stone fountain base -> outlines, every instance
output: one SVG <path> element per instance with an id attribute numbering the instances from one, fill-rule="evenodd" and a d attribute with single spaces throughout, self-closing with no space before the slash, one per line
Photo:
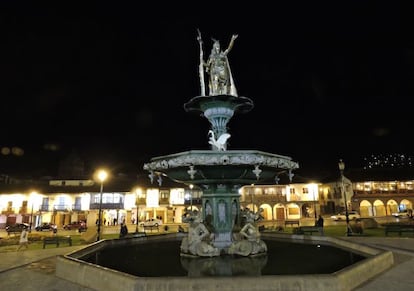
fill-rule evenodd
<path id="1" fill-rule="evenodd" d="M 78 259 L 88 254 L 96 252 L 103 248 L 132 242 L 127 240 L 117 240 L 103 241 L 93 244 L 78 251 L 57 258 L 56 269 L 56 276 L 95 290 L 221 290 L 298 290 L 341 291 L 353 289 L 391 267 L 394 261 L 392 252 L 377 249 L 347 241 L 330 237 L 295 235 L 273 234 L 263 233 L 263 240 L 281 240 L 317 244 L 328 244 L 364 255 L 368 258 L 363 260 L 331 274 L 301 275 L 280 275 L 245 277 L 224 277 L 138 277 L 83 261 Z M 183 238 L 179 233 L 165 236 L 154 236 L 130 239 L 137 241 L 144 241 L 149 244 L 154 241 L 168 239 L 179 240 Z"/>

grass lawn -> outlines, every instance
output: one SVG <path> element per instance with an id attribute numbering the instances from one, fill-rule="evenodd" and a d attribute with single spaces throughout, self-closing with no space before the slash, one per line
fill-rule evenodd
<path id="1" fill-rule="evenodd" d="M 0 239 L 0 252 L 17 251 L 20 234 L 15 235 L 10 235 L 9 237 Z M 52 236 L 49 234 L 41 234 L 33 232 L 29 234 L 29 250 L 43 249 L 43 238 L 47 236 Z M 72 246 L 87 245 L 82 239 L 81 234 L 71 235 L 72 242 Z M 112 239 L 119 238 L 119 234 L 103 234 L 102 239 Z M 54 245 L 46 245 L 46 249 L 47 248 L 57 247 Z M 68 246 L 68 243 L 61 243 L 60 246 Z"/>
<path id="2" fill-rule="evenodd" d="M 331 225 L 329 226 L 325 226 L 324 228 L 324 232 L 325 236 L 339 237 L 343 237 L 346 236 L 346 225 Z M 378 228 L 368 228 L 364 229 L 362 234 L 355 234 L 359 236 L 370 237 L 385 237 L 384 228 L 380 227 L 376 227 Z M 294 227 L 287 227 L 282 231 L 285 233 L 293 233 L 293 231 Z M 406 236 L 410 236 L 412 237 L 413 236 L 409 234 Z"/>
<path id="3" fill-rule="evenodd" d="M 19 234 L 4 238 L 0 240 L 0 252 L 16 251 L 18 244 L 19 238 Z M 50 234 L 34 233 L 33 231 L 29 236 L 29 249 L 33 250 L 36 249 L 43 249 L 43 241 L 42 241 L 45 236 L 50 236 Z M 346 225 L 325 226 L 324 229 L 325 236 L 340 237 L 346 236 Z M 382 227 L 375 228 L 367 228 L 363 230 L 363 234 L 357 236 L 372 237 L 385 237 L 384 228 Z M 72 246 L 78 246 L 87 244 L 82 239 L 81 234 L 75 234 L 71 235 L 72 241 Z M 113 234 L 103 234 L 102 237 L 104 239 L 114 239 L 119 238 L 119 234 L 115 233 Z M 280 232 L 285 233 L 293 233 L 294 227 L 286 227 Z M 413 237 L 413 234 L 403 234 L 402 237 Z M 55 247 L 52 245 L 47 245 L 46 248 Z M 67 243 L 62 243 L 61 246 L 67 246 Z"/>

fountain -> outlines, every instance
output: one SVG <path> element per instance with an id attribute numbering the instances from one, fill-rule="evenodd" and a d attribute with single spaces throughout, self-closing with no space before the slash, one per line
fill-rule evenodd
<path id="1" fill-rule="evenodd" d="M 268 181 L 285 172 L 292 179 L 294 170 L 300 166 L 289 157 L 255 150 L 228 150 L 228 141 L 231 137 L 226 126 L 235 113 L 246 113 L 253 109 L 253 102 L 247 97 L 238 96 L 227 58 L 238 35 L 233 36 L 227 49 L 221 52 L 219 42 L 215 40 L 209 59 L 204 62 L 201 37 L 199 34 L 200 52 L 200 73 L 201 95 L 193 98 L 183 106 L 185 111 L 200 113 L 210 122 L 211 127 L 208 131 L 210 150 L 194 150 L 152 158 L 143 168 L 149 172 L 150 179 L 161 184 L 164 177 L 185 184 L 197 185 L 203 190 L 201 211 L 190 211 L 182 218 L 189 223 L 189 233 L 171 233 L 162 235 L 98 241 L 72 253 L 57 258 L 56 275 L 72 282 L 97 290 L 351 290 L 393 265 L 392 252 L 376 249 L 331 237 L 259 232 L 255 223 L 261 219 L 260 209 L 241 209 L 238 190 L 243 185 Z M 208 75 L 208 96 L 205 87 L 205 68 Z"/>
<path id="2" fill-rule="evenodd" d="M 266 252 L 266 245 L 261 239 L 256 224 L 260 216 L 258 211 L 247 209 L 241 211 L 238 191 L 241 186 L 276 178 L 282 172 L 286 172 L 292 178 L 292 171 L 300 166 L 289 157 L 253 150 L 227 150 L 228 139 L 232 136 L 228 133 L 228 124 L 235 113 L 247 113 L 254 107 L 251 99 L 238 95 L 232 76 L 227 56 L 232 48 L 237 35 L 233 35 L 227 49 L 222 52 L 219 41 L 215 40 L 208 60 L 204 62 L 201 34 L 198 38 L 200 46 L 200 67 L 199 71 L 201 88 L 201 96 L 193 97 L 183 108 L 188 112 L 194 112 L 207 118 L 211 126 L 208 132 L 211 150 L 196 150 L 164 156 L 152 158 L 150 163 L 144 164 L 144 169 L 150 172 L 151 182 L 157 177 L 158 181 L 165 176 L 175 181 L 189 185 L 195 185 L 202 189 L 202 212 L 197 214 L 191 213 L 184 220 L 189 223 L 189 236 L 183 240 L 181 247 L 181 255 L 208 256 L 218 256 L 222 254 L 255 255 Z M 204 67 L 208 75 L 208 84 L 209 92 L 206 96 Z"/>

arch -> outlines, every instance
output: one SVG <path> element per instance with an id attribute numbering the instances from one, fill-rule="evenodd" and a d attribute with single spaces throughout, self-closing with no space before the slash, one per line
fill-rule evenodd
<path id="1" fill-rule="evenodd" d="M 314 211 L 313 206 L 308 203 L 304 203 L 301 208 L 302 216 L 305 217 L 311 217 L 313 215 Z"/>
<path id="2" fill-rule="evenodd" d="M 301 215 L 300 208 L 297 203 L 289 203 L 287 206 L 287 219 L 300 219 Z"/>
<path id="3" fill-rule="evenodd" d="M 173 221 L 179 223 L 183 223 L 182 218 L 184 214 L 186 211 L 186 207 L 182 206 L 176 206 L 174 210 L 174 214 Z"/>
<path id="4" fill-rule="evenodd" d="M 284 220 L 286 217 L 286 210 L 285 205 L 281 204 L 282 203 L 277 203 L 274 207 L 274 218 L 277 220 Z"/>
<path id="5" fill-rule="evenodd" d="M 372 208 L 372 204 L 367 200 L 362 200 L 360 203 L 360 213 L 361 217 L 369 217 L 373 216 Z"/>
<path id="6" fill-rule="evenodd" d="M 191 210 L 195 211 L 199 211 L 199 208 L 198 207 L 193 205 L 194 206 L 188 206 L 186 209 L 186 210 L 191 211 Z"/>
<path id="7" fill-rule="evenodd" d="M 391 199 L 387 201 L 386 205 L 387 205 L 386 209 L 387 211 L 387 215 L 391 215 L 394 212 L 398 212 L 398 203 L 393 199 Z"/>
<path id="8" fill-rule="evenodd" d="M 260 205 L 260 208 L 264 209 L 263 210 L 262 214 L 264 218 L 263 220 L 273 220 L 272 209 L 270 205 L 268 204 L 264 204 Z"/>
<path id="9" fill-rule="evenodd" d="M 399 210 L 401 211 L 411 209 L 413 209 L 411 201 L 410 201 L 406 199 L 402 199 L 399 205 Z"/>
<path id="10" fill-rule="evenodd" d="M 380 200 L 378 199 L 374 201 L 373 206 L 374 212 L 374 216 L 386 216 L 386 211 L 384 203 Z"/>
<path id="11" fill-rule="evenodd" d="M 255 204 L 250 203 L 246 205 L 246 209 L 247 208 L 252 211 L 255 212 L 257 212 L 259 208 L 256 204 Z"/>

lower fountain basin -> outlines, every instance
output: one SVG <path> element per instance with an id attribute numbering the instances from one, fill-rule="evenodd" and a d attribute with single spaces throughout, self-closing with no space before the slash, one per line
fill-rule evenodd
<path id="1" fill-rule="evenodd" d="M 172 234 L 129 239 L 107 240 L 99 242 L 67 255 L 58 257 L 56 269 L 57 276 L 92 289 L 101 290 L 261 290 L 350 290 L 390 267 L 393 263 L 392 252 L 383 251 L 338 239 L 327 237 L 263 233 L 262 238 L 269 246 L 268 254 L 257 257 L 248 257 L 188 258 L 180 257 L 178 248 L 170 246 L 180 242 L 183 236 L 179 234 Z M 158 250 L 151 258 L 151 246 L 159 246 Z M 160 246 L 165 243 L 170 244 L 167 251 Z M 328 257 L 334 258 L 337 262 L 328 262 Z M 300 248 L 294 250 L 296 244 L 301 244 Z M 145 259 L 144 253 L 150 256 L 149 260 Z M 325 251 L 334 252 L 323 255 Z M 319 265 L 318 261 L 327 263 Z M 120 256 L 125 250 L 124 257 Z M 286 260 L 291 261 L 287 265 Z"/>

